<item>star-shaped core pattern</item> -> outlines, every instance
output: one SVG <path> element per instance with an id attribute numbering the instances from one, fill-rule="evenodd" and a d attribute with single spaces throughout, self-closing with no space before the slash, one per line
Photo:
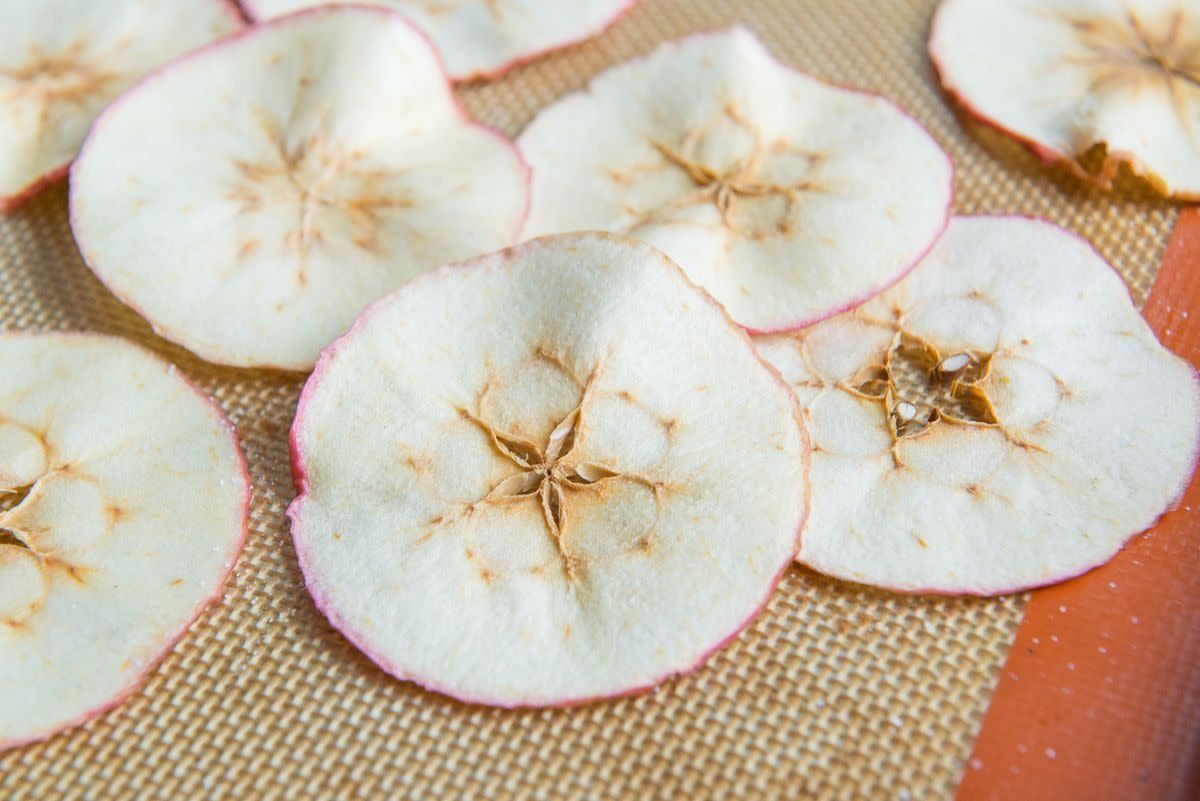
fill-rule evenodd
<path id="1" fill-rule="evenodd" d="M 38 125 L 40 130 L 46 127 L 52 115 L 68 108 L 78 112 L 98 103 L 113 94 L 125 77 L 114 70 L 99 66 L 107 61 L 104 57 L 88 52 L 84 41 L 77 40 L 51 53 L 36 44 L 31 44 L 25 61 L 16 66 L 8 67 L 0 66 L 0 77 L 13 85 L 7 93 L 0 93 L 0 104 L 29 99 L 38 104 Z"/>
<path id="2" fill-rule="evenodd" d="M 362 151 L 340 152 L 320 132 L 290 141 L 274 122 L 261 113 L 258 122 L 270 155 L 256 160 L 234 159 L 236 177 L 226 196 L 245 215 L 280 213 L 279 209 L 290 209 L 296 223 L 287 229 L 281 244 L 284 253 L 301 258 L 296 280 L 301 286 L 308 282 L 302 261 L 312 249 L 327 243 L 326 228 L 342 231 L 356 248 L 367 254 L 380 255 L 382 251 L 381 234 L 385 224 L 396 224 L 396 215 L 413 207 L 414 203 L 407 191 L 396 185 L 394 174 L 384 169 L 369 166 Z M 259 239 L 248 238 L 239 245 L 238 256 L 241 261 L 264 245 Z"/>
<path id="3" fill-rule="evenodd" d="M 520 470 L 499 482 L 481 502 L 488 503 L 536 502 L 540 504 L 547 529 L 565 560 L 568 574 L 572 564 L 563 542 L 564 515 L 571 491 L 602 481 L 620 477 L 642 480 L 638 477 L 621 473 L 595 463 L 575 463 L 571 458 L 575 447 L 582 406 L 573 411 L 555 427 L 544 447 L 540 447 L 524 438 L 499 430 L 471 412 L 463 410 L 463 415 L 481 428 L 489 437 L 496 450 Z"/>
<path id="4" fill-rule="evenodd" d="M 1086 68 L 1089 72 L 1087 92 L 1095 97 L 1107 97 L 1117 94 L 1139 95 L 1144 92 L 1163 92 L 1176 118 L 1189 138 L 1196 139 L 1195 111 L 1200 95 L 1200 38 L 1195 19 L 1189 19 L 1183 8 L 1176 8 L 1155 23 L 1143 18 L 1129 8 L 1119 16 L 1069 16 L 1064 19 L 1077 38 L 1082 51 L 1066 57 L 1066 64 Z M 1095 144 L 1076 159 L 1086 175 L 1107 186 L 1115 179 L 1120 161 L 1104 157 L 1105 145 Z"/>
<path id="5" fill-rule="evenodd" d="M 128 512 L 122 505 L 107 499 L 98 482 L 81 464 L 70 464 L 55 458 L 44 434 L 7 421 L 0 421 L 0 436 L 9 447 L 7 463 L 0 463 L 0 626 L 18 630 L 43 603 L 50 586 L 50 574 L 60 571 L 71 581 L 81 585 L 87 582 L 88 566 L 81 561 L 82 551 L 103 539 Z M 68 525 L 57 518 L 63 508 L 69 508 L 73 518 Z"/>
<path id="6" fill-rule="evenodd" d="M 711 205 L 719 212 L 722 226 L 731 232 L 752 239 L 789 234 L 796 209 L 805 194 L 822 191 L 824 187 L 814 176 L 823 156 L 796 148 L 784 142 L 767 142 L 761 132 L 742 115 L 733 103 L 723 106 L 721 118 L 687 133 L 678 148 L 657 139 L 649 142 L 663 161 L 633 169 L 631 173 L 613 176 L 620 182 L 628 182 L 637 174 L 672 169 L 684 172 L 695 186 L 695 190 L 648 210 L 629 209 L 633 219 L 627 230 L 633 232 L 650 225 L 685 222 L 674 216 L 676 212 L 692 207 Z M 703 152 L 706 138 L 720 125 L 733 127 L 739 140 L 750 142 L 747 154 L 717 166 L 694 154 Z"/>
<path id="7" fill-rule="evenodd" d="M 1118 88 L 1135 88 L 1144 83 L 1162 82 L 1175 103 L 1184 103 L 1186 92 L 1200 87 L 1200 37 L 1182 9 L 1174 9 L 1162 25 L 1149 24 L 1130 9 L 1121 17 L 1068 17 L 1067 21 L 1078 37 L 1086 52 L 1085 56 L 1074 61 L 1096 70 L 1090 89 L 1102 92 Z"/>
<path id="8" fill-rule="evenodd" d="M 896 439 L 917 434 L 941 420 L 970 425 L 997 426 L 997 420 L 982 385 L 988 377 L 993 354 L 969 351 L 958 351 L 944 356 L 936 345 L 909 332 L 898 330 L 883 363 L 867 366 L 842 388 L 856 396 L 880 402 L 886 407 L 890 427 Z"/>

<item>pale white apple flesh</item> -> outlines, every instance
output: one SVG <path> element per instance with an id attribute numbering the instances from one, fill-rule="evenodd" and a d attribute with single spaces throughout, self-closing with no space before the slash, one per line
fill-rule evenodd
<path id="1" fill-rule="evenodd" d="M 636 0 L 440 0 L 373 0 L 368 4 L 389 8 L 402 14 L 428 36 L 439 52 L 449 74 L 455 80 L 495 77 L 511 68 L 549 51 L 573 44 L 598 34 L 634 5 Z M 252 18 L 264 20 L 323 5 L 356 4 L 362 0 L 243 0 L 243 4 Z"/>
<path id="2" fill-rule="evenodd" d="M 660 248 L 726 307 L 736 321 L 754 331 L 789 330 L 847 309 L 895 282 L 917 262 L 945 227 L 952 199 L 953 169 L 948 157 L 920 125 L 883 98 L 833 87 L 778 63 L 750 32 L 739 28 L 665 44 L 649 56 L 614 68 L 597 77 L 586 91 L 567 96 L 542 112 L 517 141 L 533 171 L 531 210 L 524 231 L 526 237 L 573 230 L 600 229 L 632 235 Z"/>
<path id="3" fill-rule="evenodd" d="M 363 307 L 424 270 L 512 243 L 527 207 L 528 171 L 509 140 L 464 118 L 427 40 L 397 14 L 378 9 L 344 7 L 306 12 L 257 27 L 172 64 L 127 92 L 99 117 L 71 173 L 71 223 L 85 261 L 115 294 L 145 316 L 159 333 L 211 361 L 233 365 L 309 369 L 324 345 L 343 332 Z"/>
<path id="4" fill-rule="evenodd" d="M 1061 161 L 1101 185 L 1109 185 L 1123 162 L 1163 193 L 1182 198 L 1200 198 L 1200 1 L 1186 0 L 944 0 L 935 17 L 929 49 L 945 88 L 969 113 L 1026 143 L 1046 162 Z"/>
<path id="5" fill-rule="evenodd" d="M 123 90 L 146 73 L 181 54 L 239 29 L 243 23 L 232 4 L 223 0 L 179 0 L 167 4 L 157 0 L 5 0 L 0 5 L 0 213 L 10 211 L 47 184 L 63 177 L 70 162 L 74 159 L 95 116 Z"/>
<path id="6" fill-rule="evenodd" d="M 97 715 L 124 699 L 211 601 L 217 598 L 245 540 L 250 485 L 235 432 L 216 406 L 169 364 L 118 338 L 66 334 L 1 334 L 0 353 L 5 378 L 0 384 L 0 693 L 0 750 L 45 737 Z"/>
<path id="7" fill-rule="evenodd" d="M 796 334 L 762 337 L 755 344 L 797 392 L 813 442 L 813 506 L 799 559 L 836 577 L 909 592 L 993 595 L 1056 582 L 1103 564 L 1134 534 L 1145 530 L 1179 497 L 1194 471 L 1200 439 L 1200 400 L 1195 369 L 1163 347 L 1137 312 L 1119 275 L 1084 241 L 1045 222 L 1009 217 L 956 218 L 934 250 L 905 280 L 860 308 Z"/>
<path id="8" fill-rule="evenodd" d="M 290 436 L 299 495 L 289 510 L 296 549 L 310 593 L 334 626 L 388 672 L 463 700 L 509 707 L 566 704 L 630 693 L 697 666 L 757 614 L 795 553 L 807 505 L 808 446 L 794 397 L 722 309 L 656 250 L 600 233 L 545 238 L 422 277 L 368 309 L 349 332 L 326 350 L 306 386 Z"/>

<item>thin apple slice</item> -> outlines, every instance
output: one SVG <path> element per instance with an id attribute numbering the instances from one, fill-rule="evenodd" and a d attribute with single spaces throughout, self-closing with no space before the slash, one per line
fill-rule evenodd
<path id="1" fill-rule="evenodd" d="M 172 64 L 128 92 L 99 117 L 72 171 L 71 223 L 85 261 L 115 294 L 149 319 L 158 332 L 211 361 L 233 365 L 309 369 L 321 349 L 344 330 L 365 305 L 427 269 L 512 243 L 527 207 L 528 171 L 510 141 L 464 117 L 426 39 L 399 16 L 383 9 L 347 8 L 313 10 L 260 26 Z"/>
<path id="2" fill-rule="evenodd" d="M 793 335 L 759 338 L 758 349 L 796 389 L 813 439 L 813 507 L 799 560 L 830 575 L 908 592 L 993 595 L 1053 583 L 1092 569 L 1110 559 L 1131 536 L 1149 527 L 1181 494 L 1195 468 L 1200 437 L 1200 397 L 1195 369 L 1162 347 L 1137 312 L 1119 275 L 1084 241 L 1044 222 L 1012 217 L 956 218 L 932 253 L 902 283 L 856 310 Z"/>
<path id="3" fill-rule="evenodd" d="M 1079 174 L 1107 188 L 1123 162 L 1162 193 L 1184 199 L 1200 199 L 1200 151 L 1196 128 L 1200 113 L 1200 4 L 1192 0 L 1127 0 L 1121 3 L 1060 0 L 1018 3 L 1007 0 L 945 0 L 936 14 L 928 49 L 946 90 L 972 115 L 1027 144 L 1045 162 L 1063 162 Z"/>
<path id="4" fill-rule="evenodd" d="M 832 87 L 778 63 L 749 32 L 739 28 L 669 43 L 647 57 L 612 69 L 594 79 L 588 91 L 568 96 L 540 113 L 517 142 L 533 169 L 532 203 L 525 236 L 584 229 L 604 229 L 633 235 L 659 247 L 720 302 L 740 324 L 754 331 L 789 330 L 834 314 L 867 299 L 904 275 L 930 247 L 947 223 L 952 196 L 953 169 L 949 159 L 920 125 L 883 98 Z"/>
<path id="5" fill-rule="evenodd" d="M 3 0 L 0 10 L 0 213 L 9 212 L 44 187 L 64 176 L 96 114 L 122 91 L 147 72 L 185 52 L 240 29 L 242 22 L 235 8 L 224 0 L 181 0 L 169 3 L 135 0 Z"/>
<path id="6" fill-rule="evenodd" d="M 5 368 L 0 389 L 0 688 L 0 750 L 43 738 L 96 716 L 126 698 L 221 590 L 245 539 L 250 485 L 235 432 L 216 406 L 170 365 L 121 339 L 65 334 L 0 334 L 0 362 Z"/>
<path id="7" fill-rule="evenodd" d="M 759 611 L 796 551 L 807 504 L 808 445 L 793 395 L 717 304 L 652 247 L 599 233 L 546 238 L 425 276 L 370 308 L 324 355 L 304 390 L 290 437 L 299 495 L 289 510 L 296 549 L 310 593 L 334 625 L 384 670 L 463 700 L 503 706 L 563 705 L 634 692 L 696 667 Z"/>
<path id="8" fill-rule="evenodd" d="M 449 74 L 455 80 L 493 78 L 546 52 L 574 44 L 600 33 L 634 5 L 635 0 L 439 0 L 373 0 L 368 4 L 389 8 L 403 14 L 428 36 L 439 52 Z M 243 4 L 252 17 L 261 20 L 272 19 L 304 9 L 325 5 L 358 4 L 361 0 L 244 0 Z"/>

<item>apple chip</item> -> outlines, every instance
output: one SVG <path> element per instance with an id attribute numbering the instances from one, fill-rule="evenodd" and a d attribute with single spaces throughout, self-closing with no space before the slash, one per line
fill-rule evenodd
<path id="1" fill-rule="evenodd" d="M 528 171 L 509 140 L 465 118 L 426 39 L 398 15 L 379 9 L 345 7 L 310 11 L 260 26 L 173 64 L 128 92 L 99 117 L 72 172 L 71 223 L 85 261 L 116 295 L 143 314 L 159 333 L 211 361 L 233 365 L 309 369 L 321 349 L 344 330 L 365 305 L 427 269 L 512 243 L 527 208 Z"/>
<path id="2" fill-rule="evenodd" d="M 634 692 L 696 667 L 761 609 L 796 550 L 807 503 L 808 446 L 792 392 L 757 356 L 747 336 L 667 259 L 644 244 L 595 233 L 546 238 L 425 276 L 371 307 L 321 358 L 305 389 L 290 436 L 299 495 L 289 511 L 296 548 L 309 590 L 331 622 L 386 671 L 463 700 L 505 706 L 568 704 Z"/>
<path id="3" fill-rule="evenodd" d="M 89 335 L 0 334 L 0 362 L 5 368 L 0 390 L 0 688 L 0 749 L 40 739 L 96 716 L 127 697 L 209 603 L 218 598 L 245 539 L 250 486 L 235 431 L 214 404 L 167 363 L 120 339 Z"/>
<path id="4" fill-rule="evenodd" d="M 1200 115 L 1200 3 L 1188 0 L 946 0 L 937 11 L 929 48 L 945 89 L 972 115 L 1024 142 L 1045 162 L 1064 162 L 1078 174 L 1108 187 L 1123 162 L 1162 193 L 1184 199 L 1200 199 L 1200 139 L 1196 138 Z"/>
<path id="5" fill-rule="evenodd" d="M 181 54 L 242 27 L 235 7 L 224 0 L 178 0 L 168 3 L 142 0 L 6 0 L 0 6 L 0 213 L 10 211 L 45 186 L 63 177 L 76 155 L 96 114 L 140 76 Z"/>
<path id="6" fill-rule="evenodd" d="M 598 34 L 634 5 L 636 0 L 450 0 L 372 0 L 369 4 L 393 9 L 408 18 L 429 37 L 439 52 L 449 74 L 455 81 L 495 77 L 546 52 L 573 44 Z M 360 3 L 362 0 L 243 0 L 251 16 L 260 19 L 271 19 L 303 9 L 324 5 Z"/>
<path id="7" fill-rule="evenodd" d="M 833 576 L 909 592 L 993 595 L 1053 583 L 1087 571 L 1109 560 L 1131 536 L 1146 529 L 1179 497 L 1194 471 L 1200 439 L 1200 397 L 1195 369 L 1162 347 L 1134 307 L 1122 279 L 1087 243 L 1048 223 L 1015 217 L 956 218 L 932 253 L 900 284 L 854 311 L 793 335 L 764 337 L 757 341 L 761 353 L 781 370 L 798 394 L 813 440 L 813 507 L 799 559 Z"/>
<path id="8" fill-rule="evenodd" d="M 952 196 L 952 164 L 922 127 L 885 99 L 827 85 L 776 62 L 750 32 L 738 28 L 666 44 L 650 56 L 612 69 L 596 78 L 587 91 L 568 96 L 540 113 L 517 142 L 533 170 L 532 203 L 525 236 L 600 228 L 631 235 L 659 247 L 726 307 L 736 321 L 755 332 L 794 329 L 862 302 L 902 277 L 930 247 L 947 223 Z"/>

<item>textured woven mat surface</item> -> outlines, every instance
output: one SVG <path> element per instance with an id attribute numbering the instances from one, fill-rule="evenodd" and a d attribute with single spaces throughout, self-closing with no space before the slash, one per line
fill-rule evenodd
<path id="1" fill-rule="evenodd" d="M 390 679 L 330 629 L 303 589 L 282 512 L 292 496 L 285 437 L 301 383 L 300 378 L 209 366 L 154 337 L 145 324 L 111 297 L 80 263 L 67 226 L 63 187 L 0 223 L 0 328 L 97 330 L 127 336 L 165 354 L 214 394 L 239 427 L 255 484 L 250 540 L 222 603 L 210 610 L 128 703 L 84 727 L 0 757 L 0 797 L 9 801 L 61 799 L 312 799 L 363 798 L 620 799 L 673 798 L 950 799 L 1023 608 L 1023 596 L 994 601 L 893 597 L 792 569 L 765 614 L 700 672 L 671 682 L 650 695 L 571 710 L 509 712 L 464 706 Z M 491 85 L 465 88 L 461 94 L 474 115 L 513 134 L 542 106 L 609 65 L 649 50 L 663 40 L 740 21 L 755 29 L 779 57 L 820 77 L 885 93 L 916 113 L 958 161 L 958 212 L 1016 212 L 1046 216 L 1088 237 L 1120 268 L 1141 303 L 1150 284 L 1175 211 L 1166 203 L 1093 192 L 1061 174 L 1045 171 L 1020 149 L 983 130 L 967 133 L 937 93 L 923 49 L 933 0 L 645 0 L 633 13 L 597 40 L 541 60 Z"/>

